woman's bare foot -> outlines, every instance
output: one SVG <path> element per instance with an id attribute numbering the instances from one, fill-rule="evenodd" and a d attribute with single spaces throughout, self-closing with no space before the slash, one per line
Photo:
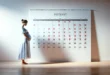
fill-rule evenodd
<path id="1" fill-rule="evenodd" d="M 26 60 L 22 60 L 22 64 L 29 64 L 24 61 Z"/>

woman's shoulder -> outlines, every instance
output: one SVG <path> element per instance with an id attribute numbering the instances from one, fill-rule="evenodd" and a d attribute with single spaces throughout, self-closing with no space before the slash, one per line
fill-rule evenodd
<path id="1" fill-rule="evenodd" d="M 23 29 L 22 27 L 23 33 L 27 33 L 28 32 L 26 28 L 23 27 Z"/>
<path id="2" fill-rule="evenodd" d="M 27 29 L 23 27 L 22 28 L 23 31 L 27 31 Z"/>

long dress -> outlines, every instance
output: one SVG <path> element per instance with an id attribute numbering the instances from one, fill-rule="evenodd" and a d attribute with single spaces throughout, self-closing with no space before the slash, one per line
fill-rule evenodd
<path id="1" fill-rule="evenodd" d="M 20 48 L 20 52 L 18 58 L 19 59 L 21 60 L 30 58 L 31 57 L 30 48 L 30 41 L 23 35 L 24 37 L 23 43 L 22 44 Z M 27 34 L 25 35 L 31 39 L 31 37 L 28 31 L 28 30 L 23 27 L 22 26 L 23 34 L 25 34 Z"/>

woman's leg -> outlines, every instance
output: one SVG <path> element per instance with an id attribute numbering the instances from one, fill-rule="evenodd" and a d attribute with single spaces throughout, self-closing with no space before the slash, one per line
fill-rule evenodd
<path id="1" fill-rule="evenodd" d="M 29 64 L 24 61 L 26 60 L 22 60 L 22 64 Z"/>

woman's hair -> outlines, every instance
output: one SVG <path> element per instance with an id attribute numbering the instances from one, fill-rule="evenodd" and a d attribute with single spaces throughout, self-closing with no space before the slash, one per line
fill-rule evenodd
<path id="1" fill-rule="evenodd" d="M 23 19 L 22 20 L 21 19 L 22 23 L 28 23 L 28 21 Z"/>

